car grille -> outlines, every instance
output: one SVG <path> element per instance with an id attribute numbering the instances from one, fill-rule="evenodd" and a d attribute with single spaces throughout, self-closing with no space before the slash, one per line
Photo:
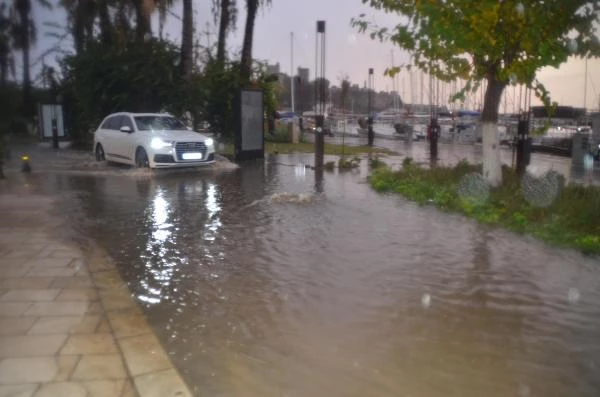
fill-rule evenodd
<path id="1" fill-rule="evenodd" d="M 174 159 L 172 155 L 158 154 L 157 153 L 154 157 L 154 162 L 159 163 L 174 163 Z"/>
<path id="2" fill-rule="evenodd" d="M 185 153 L 198 153 L 198 152 L 202 153 L 202 161 L 207 160 L 205 159 L 207 148 L 204 142 L 177 142 L 175 148 L 176 153 L 176 157 L 178 161 L 189 161 L 183 159 L 182 156 Z"/>

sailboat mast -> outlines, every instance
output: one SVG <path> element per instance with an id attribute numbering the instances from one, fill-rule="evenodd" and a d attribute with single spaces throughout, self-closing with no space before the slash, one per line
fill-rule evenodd
<path id="1" fill-rule="evenodd" d="M 295 94 L 294 96 L 295 91 L 294 86 L 295 86 L 294 81 L 294 66 L 293 49 L 294 33 L 292 32 L 291 31 L 290 36 L 291 52 L 290 56 L 291 60 L 291 68 L 290 72 L 291 86 L 291 109 L 293 114 L 295 111 Z"/>

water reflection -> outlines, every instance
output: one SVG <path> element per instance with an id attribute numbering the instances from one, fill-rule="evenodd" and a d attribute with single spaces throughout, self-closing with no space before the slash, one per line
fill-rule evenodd
<path id="1" fill-rule="evenodd" d="M 161 189 L 156 189 L 155 195 L 151 205 L 148 211 L 148 230 L 150 230 L 150 236 L 145 248 L 145 253 L 141 254 L 141 259 L 145 262 L 146 278 L 140 281 L 140 285 L 146 292 L 136 296 L 138 299 L 148 304 L 156 304 L 160 303 L 163 297 L 163 288 L 168 286 L 173 276 L 175 264 L 168 252 L 169 247 L 178 243 L 174 240 L 167 241 L 172 235 L 173 224 L 167 222 L 170 216 L 170 210 L 168 202 L 164 197 L 164 191 Z"/>
<path id="2" fill-rule="evenodd" d="M 84 223 L 86 230 L 108 248 L 134 292 L 145 306 L 149 319 L 195 394 L 217 396 L 418 396 L 431 397 L 455 395 L 465 397 L 524 395 L 597 396 L 600 392 L 597 367 L 600 362 L 600 273 L 597 259 L 549 247 L 530 238 L 479 225 L 470 220 L 415 205 L 399 197 L 377 195 L 363 182 L 367 165 L 361 166 L 362 173 L 323 174 L 321 182 L 323 193 L 316 204 L 276 203 L 264 199 L 278 192 L 303 193 L 315 191 L 315 180 L 309 171 L 303 177 L 298 168 L 258 162 L 232 173 L 218 176 L 171 175 L 135 181 L 121 177 L 68 179 L 62 188 L 91 193 L 74 195 L 83 210 L 81 221 L 93 218 L 98 222 Z M 298 164 L 300 156 L 282 157 L 281 163 Z"/>

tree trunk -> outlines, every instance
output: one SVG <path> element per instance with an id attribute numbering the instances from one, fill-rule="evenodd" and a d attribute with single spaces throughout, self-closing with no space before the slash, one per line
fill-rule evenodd
<path id="1" fill-rule="evenodd" d="M 191 77 L 193 66 L 193 5 L 192 0 L 183 0 L 183 14 L 182 33 L 181 56 L 181 65 L 182 75 L 185 81 L 189 81 Z"/>
<path id="2" fill-rule="evenodd" d="M 136 17 L 136 39 L 139 41 L 144 41 L 147 34 L 151 33 L 150 15 L 151 13 L 144 5 L 144 0 L 134 0 L 134 5 Z"/>
<path id="3" fill-rule="evenodd" d="M 227 33 L 229 26 L 231 18 L 230 7 L 230 0 L 221 0 L 220 19 L 218 36 L 217 51 L 216 60 L 218 64 L 223 64 L 225 60 L 225 53 Z"/>
<path id="4" fill-rule="evenodd" d="M 256 15 L 258 7 L 258 0 L 246 0 L 247 6 L 247 15 L 244 36 L 241 59 L 241 68 L 240 75 L 244 83 L 249 81 L 251 76 L 252 64 L 253 59 L 252 58 L 253 34 Z"/>
<path id="5" fill-rule="evenodd" d="M 2 48 L 1 50 L 0 48 L 0 86 L 2 87 L 6 84 L 8 75 L 8 62 L 9 64 L 8 57 L 8 48 L 6 49 Z"/>
<path id="6" fill-rule="evenodd" d="M 487 87 L 484 100 L 484 105 L 481 118 L 481 123 L 483 150 L 483 176 L 492 187 L 498 187 L 502 182 L 502 176 L 500 156 L 500 146 L 498 136 L 497 129 L 498 114 L 501 97 L 506 84 L 499 81 L 495 78 L 495 73 L 489 73 L 487 80 Z"/>
<path id="7" fill-rule="evenodd" d="M 31 98 L 30 64 L 30 31 L 31 31 L 29 15 L 29 7 L 24 6 L 20 10 L 21 25 L 20 34 L 21 46 L 23 61 L 23 88 L 23 111 L 28 115 L 31 108 L 32 99 Z"/>
<path id="8" fill-rule="evenodd" d="M 101 39 L 102 43 L 108 46 L 113 44 L 113 29 L 108 8 L 108 4 L 107 0 L 103 0 L 99 2 L 98 8 L 99 20 L 100 24 Z"/>

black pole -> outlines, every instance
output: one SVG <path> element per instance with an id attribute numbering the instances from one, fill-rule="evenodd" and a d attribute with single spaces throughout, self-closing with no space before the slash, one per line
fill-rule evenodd
<path id="1" fill-rule="evenodd" d="M 525 172 L 526 168 L 530 162 L 531 140 L 529 136 L 529 111 L 526 116 L 523 112 L 520 117 L 518 124 L 516 148 L 516 168 L 517 174 L 522 176 Z"/>
<path id="2" fill-rule="evenodd" d="M 324 162 L 324 158 L 325 108 L 324 100 L 325 98 L 325 21 L 317 21 L 316 32 L 317 36 L 316 43 L 316 55 L 318 59 L 320 47 L 320 64 L 317 58 L 315 64 L 319 66 L 315 71 L 315 91 L 316 103 L 315 109 L 316 113 L 315 120 L 316 127 L 314 136 L 315 140 L 315 168 L 317 176 L 322 174 Z"/>
<path id="3" fill-rule="evenodd" d="M 59 149 L 59 139 L 58 134 L 57 117 L 56 112 L 57 112 L 56 108 L 57 104 L 53 105 L 52 118 L 52 145 L 53 149 Z"/>
<path id="4" fill-rule="evenodd" d="M 373 121 L 372 110 L 372 93 L 374 86 L 373 68 L 369 68 L 368 73 L 369 73 L 368 80 L 368 120 L 367 118 L 368 126 L 368 145 L 373 147 L 374 139 Z"/>
<path id="5" fill-rule="evenodd" d="M 440 133 L 440 127 L 438 123 L 437 118 L 432 117 L 430 127 L 430 161 L 433 166 L 437 163 L 438 153 L 438 140 Z"/>

